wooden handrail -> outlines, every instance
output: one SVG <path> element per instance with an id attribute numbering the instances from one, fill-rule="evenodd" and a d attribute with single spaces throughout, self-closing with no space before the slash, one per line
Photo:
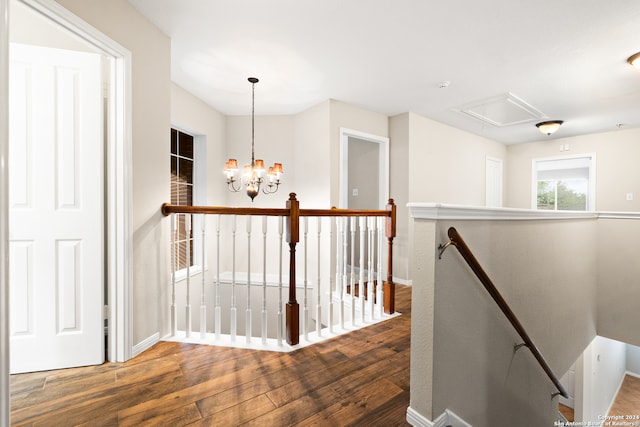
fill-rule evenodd
<path id="1" fill-rule="evenodd" d="M 213 206 L 196 206 L 174 205 L 165 202 L 161 207 L 161 211 L 164 216 L 168 216 L 172 213 L 195 214 L 211 214 L 234 215 L 251 215 L 274 216 L 289 216 L 289 209 L 283 208 L 253 208 L 235 207 Z"/>
<path id="2" fill-rule="evenodd" d="M 286 216 L 289 216 L 289 209 L 285 208 L 255 208 L 216 206 L 195 206 L 173 205 L 169 203 L 164 203 L 161 208 L 161 212 L 165 217 L 173 213 L 198 214 L 215 214 L 238 215 Z M 347 216 L 357 216 L 388 217 L 391 215 L 390 211 L 384 210 L 362 210 L 340 209 L 333 208 L 331 209 L 299 209 L 299 216 L 330 217 Z"/>
<path id="3" fill-rule="evenodd" d="M 295 259 L 296 245 L 299 241 L 299 218 L 311 216 L 320 217 L 369 216 L 386 218 L 385 228 L 388 245 L 387 281 L 383 283 L 384 289 L 384 313 L 389 314 L 395 313 L 395 286 L 393 282 L 392 265 L 392 248 L 395 235 L 396 208 L 393 199 L 389 200 L 384 210 L 318 209 L 300 209 L 295 193 L 290 193 L 285 208 L 258 208 L 214 206 L 187 206 L 164 203 L 161 208 L 162 215 L 167 216 L 173 213 L 192 214 L 250 215 L 265 216 L 282 216 L 287 217 L 286 235 L 290 250 L 289 297 L 286 307 L 286 340 L 291 345 L 299 344 L 299 306 L 296 300 L 296 290 Z"/>
<path id="4" fill-rule="evenodd" d="M 558 390 L 558 393 L 554 393 L 554 396 L 559 394 L 566 398 L 570 397 L 540 351 L 509 306 L 486 273 L 458 232 L 453 226 L 448 229 L 448 234 L 450 241 L 447 245 L 441 246 L 441 250 L 450 245 L 455 246 L 464 259 L 507 318 L 523 340 L 525 345 L 531 352 L 542 368 Z"/>

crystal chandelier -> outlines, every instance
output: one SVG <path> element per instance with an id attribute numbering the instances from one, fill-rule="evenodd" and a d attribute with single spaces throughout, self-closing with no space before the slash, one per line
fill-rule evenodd
<path id="1" fill-rule="evenodd" d="M 254 149 L 255 121 L 254 107 L 255 103 L 255 85 L 259 80 L 254 77 L 249 77 L 248 80 L 252 85 L 252 124 L 251 147 L 251 164 L 244 166 L 242 174 L 238 178 L 238 163 L 236 159 L 231 159 L 227 160 L 224 171 L 228 188 L 231 192 L 240 192 L 244 186 L 248 196 L 253 200 L 259 193 L 261 189 L 264 194 L 271 194 L 277 191 L 280 184 L 280 176 L 283 174 L 282 163 L 274 163 L 268 170 L 265 176 L 265 165 L 262 159 L 255 159 Z"/>

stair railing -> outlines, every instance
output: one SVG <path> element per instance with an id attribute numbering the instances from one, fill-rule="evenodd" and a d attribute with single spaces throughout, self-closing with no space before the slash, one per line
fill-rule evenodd
<path id="1" fill-rule="evenodd" d="M 166 203 L 161 206 L 161 213 L 166 216 L 177 214 L 193 215 L 198 214 L 206 215 L 259 216 L 274 216 L 286 219 L 285 233 L 290 252 L 289 259 L 289 284 L 285 324 L 287 343 L 293 346 L 299 344 L 300 328 L 300 308 L 296 298 L 296 247 L 302 231 L 306 256 L 306 251 L 307 222 L 305 217 L 336 217 L 336 224 L 340 223 L 342 217 L 383 217 L 385 222 L 384 226 L 387 243 L 387 276 L 381 287 L 378 287 L 379 295 L 383 301 L 384 314 L 393 314 L 395 310 L 395 286 L 393 282 L 392 263 L 393 242 L 396 232 L 396 207 L 392 198 L 383 210 L 315 209 L 300 209 L 295 193 L 291 193 L 285 208 L 255 208 L 208 206 L 182 206 Z M 172 322 L 172 333 L 176 333 L 177 317 L 175 303 L 175 260 L 176 254 L 172 254 L 173 287 Z M 373 316 L 373 280 L 370 266 L 370 270 L 368 292 Z M 306 257 L 305 258 L 304 273 L 305 277 L 303 321 L 306 318 L 308 309 L 306 305 Z M 340 281 L 340 290 L 345 289 L 346 282 Z M 172 220 L 172 237 L 175 233 L 175 221 Z M 190 306 L 187 304 L 187 319 L 190 319 Z M 378 260 L 382 259 L 382 250 L 379 246 Z M 216 323 L 216 335 L 220 334 L 218 321 Z M 190 324 L 187 324 L 187 337 L 190 332 Z M 355 289 L 352 285 L 350 291 L 353 296 Z M 218 221 L 217 237 L 219 241 L 219 222 Z M 185 217 L 185 223 L 190 225 L 190 221 Z M 248 325 L 251 320 L 248 313 L 247 318 Z M 302 324 L 306 334 L 306 322 Z M 320 223 L 318 223 L 318 233 L 320 233 Z M 363 296 L 362 286 L 359 295 Z M 236 302 L 232 301 L 232 310 Z M 304 218 L 301 225 L 300 217 Z M 374 258 L 370 253 L 370 259 Z M 250 270 L 248 276 L 250 282 Z"/>
<path id="2" fill-rule="evenodd" d="M 529 349 L 539 364 L 558 390 L 558 392 L 552 394 L 552 398 L 558 395 L 569 398 L 568 393 L 561 383 L 536 345 L 519 320 L 486 273 L 467 245 L 458 232 L 453 226 L 448 229 L 448 234 L 450 241 L 443 245 L 439 245 L 439 259 L 448 246 L 455 246 L 468 265 L 472 270 L 520 336 L 524 343 L 516 346 L 515 349 L 525 346 Z"/>

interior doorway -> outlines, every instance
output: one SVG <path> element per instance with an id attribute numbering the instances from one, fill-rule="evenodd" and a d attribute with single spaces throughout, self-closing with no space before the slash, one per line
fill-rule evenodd
<path id="1" fill-rule="evenodd" d="M 340 187 L 340 207 L 352 209 L 383 209 L 389 198 L 389 138 L 344 128 L 341 128 Z"/>
<path id="2" fill-rule="evenodd" d="M 98 196 L 100 241 L 98 251 L 100 283 L 97 311 L 94 315 L 99 320 L 99 349 L 104 343 L 104 318 L 108 317 L 108 361 L 124 361 L 130 358 L 132 353 L 131 312 L 131 255 L 132 251 L 131 212 L 131 101 L 130 77 L 131 57 L 130 52 L 90 26 L 52 0 L 0 0 L 1 9 L 9 10 L 10 34 L 0 45 L 0 62 L 9 64 L 10 42 L 20 42 L 26 45 L 37 45 L 51 50 L 89 52 L 99 58 L 98 68 L 105 77 L 98 82 L 97 108 L 100 112 L 97 119 L 101 127 L 99 136 L 100 182 L 91 188 Z M 67 275 L 58 278 L 68 284 L 64 302 L 72 305 L 77 310 L 57 310 L 56 322 L 80 327 L 74 315 L 82 312 L 77 305 L 84 290 L 75 280 L 74 275 L 77 270 L 73 263 L 82 258 L 80 250 L 82 244 L 72 244 L 73 239 L 60 238 L 57 246 L 66 256 Z M 68 145 L 64 156 L 56 155 L 54 169 L 68 171 L 75 170 L 60 164 L 61 159 L 79 161 L 79 146 Z M 25 273 L 14 261 L 29 259 L 29 248 L 18 245 L 20 258 L 12 255 L 9 265 L 13 272 Z M 68 184 L 67 189 L 84 186 L 80 176 L 69 173 L 60 178 Z M 7 302 L 8 310 L 3 310 L 3 336 L 10 336 L 8 325 L 12 310 L 11 303 Z M 5 223 L 10 217 L 7 198 L 3 200 L 0 216 Z M 2 388 L 8 387 L 8 362 L 3 360 Z M 8 160 L 8 170 L 20 172 L 19 160 L 13 157 Z M 72 72 L 65 82 L 71 86 L 83 80 Z M 9 117 L 20 115 L 9 108 L 9 99 L 7 95 L 2 101 L 7 107 Z M 2 147 L 7 147 L 10 131 L 0 135 Z M 9 236 L 3 236 L 2 246 L 9 252 Z M 3 169 L 2 181 L 11 185 L 7 170 Z M 1 349 L 3 357 L 10 357 L 4 340 Z M 29 317 L 23 315 L 20 322 L 28 327 Z M 4 294 L 10 285 L 8 280 L 2 282 Z M 67 193 L 66 204 L 78 194 Z M 30 152 L 31 157 L 42 156 L 42 152 Z M 31 296 L 23 293 L 23 301 L 28 301 Z M 4 84 L 9 87 L 10 74 Z M 22 274 L 22 279 L 29 279 L 28 274 Z M 23 76 L 28 80 L 30 75 L 27 71 Z M 13 177 L 14 182 L 20 186 L 20 181 Z M 12 103 L 12 108 L 21 103 Z"/>

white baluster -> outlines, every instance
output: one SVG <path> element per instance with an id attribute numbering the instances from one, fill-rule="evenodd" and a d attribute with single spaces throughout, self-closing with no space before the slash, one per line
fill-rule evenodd
<path id="1" fill-rule="evenodd" d="M 186 314 L 186 337 L 188 338 L 191 336 L 192 328 L 191 303 L 190 305 L 190 274 L 191 244 L 190 240 L 191 236 L 191 215 L 185 215 L 185 223 L 186 245 Z"/>
<path id="2" fill-rule="evenodd" d="M 201 229 L 202 233 L 201 244 L 202 242 L 201 251 L 201 299 L 200 322 L 200 336 L 203 341 L 206 337 L 206 324 L 207 312 L 205 296 L 205 231 L 205 227 L 206 215 L 203 214 L 201 217 Z"/>
<path id="3" fill-rule="evenodd" d="M 283 346 L 284 328 L 283 303 L 283 233 L 283 227 L 284 217 L 279 215 L 279 256 L 278 260 L 279 270 L 279 279 L 278 286 L 279 292 L 278 313 L 277 338 L 278 342 L 278 346 Z"/>
<path id="4" fill-rule="evenodd" d="M 341 317 L 342 315 L 341 327 L 344 329 L 345 320 L 344 315 L 344 297 L 346 294 L 348 279 L 347 271 L 348 265 L 348 239 L 349 237 L 347 231 L 348 218 L 343 216 L 342 221 L 343 221 L 342 228 L 342 241 L 343 247 L 342 272 L 341 305 Z"/>
<path id="5" fill-rule="evenodd" d="M 355 303 L 355 247 L 356 221 L 356 217 L 350 217 L 350 261 L 349 284 L 349 288 L 351 308 L 351 321 L 352 325 L 356 326 Z"/>
<path id="6" fill-rule="evenodd" d="M 221 334 L 221 307 L 220 284 L 220 227 L 221 215 L 217 215 L 216 220 L 216 272 L 215 295 L 215 339 L 219 341 Z"/>
<path id="7" fill-rule="evenodd" d="M 235 342 L 237 331 L 237 316 L 236 299 L 235 290 L 236 278 L 235 280 L 236 272 L 236 234 L 237 216 L 233 214 L 232 219 L 232 277 L 231 292 L 230 325 L 230 338 L 232 342 Z"/>
<path id="8" fill-rule="evenodd" d="M 382 246 L 382 239 L 385 222 L 385 217 L 378 217 L 376 242 L 378 251 L 377 264 L 377 279 L 376 281 L 377 285 L 376 292 L 377 310 L 377 314 L 378 318 L 383 318 L 383 285 L 382 264 Z"/>
<path id="9" fill-rule="evenodd" d="M 267 344 L 267 319 L 268 321 L 267 312 L 267 283 L 266 279 L 267 251 L 267 216 L 263 216 L 262 219 L 263 245 L 263 275 L 262 288 L 263 292 L 262 299 L 262 344 L 265 345 Z"/>
<path id="10" fill-rule="evenodd" d="M 321 299 L 321 235 L 322 217 L 317 217 L 317 284 L 316 288 L 317 293 L 316 316 L 316 332 L 319 338 L 321 335 L 322 316 Z"/>
<path id="11" fill-rule="evenodd" d="M 175 336 L 177 332 L 177 318 L 176 295 L 176 276 L 178 252 L 176 248 L 176 228 L 177 214 L 172 213 L 170 218 L 171 222 L 171 237 L 172 259 L 172 274 L 171 278 L 172 284 L 172 292 L 171 315 L 171 326 L 172 336 Z"/>
<path id="12" fill-rule="evenodd" d="M 247 246 L 247 283 L 246 316 L 246 321 L 245 329 L 246 335 L 246 343 L 249 344 L 251 343 L 252 330 L 252 321 L 251 298 L 251 238 L 252 216 L 248 215 L 246 218 Z"/>
<path id="13" fill-rule="evenodd" d="M 363 324 L 365 320 L 365 298 L 364 283 L 365 265 L 365 261 L 364 257 L 365 255 L 366 217 L 359 217 L 360 237 L 360 258 L 359 267 L 360 267 L 358 284 L 359 288 L 359 300 L 360 319 Z"/>
<path id="14" fill-rule="evenodd" d="M 328 320 L 329 328 L 329 332 L 333 334 L 334 316 L 334 303 L 333 299 L 334 295 L 334 287 L 337 287 L 337 281 L 333 279 L 333 275 L 329 274 L 330 278 L 329 283 L 329 310 L 328 314 L 329 318 Z M 329 242 L 330 247 L 333 243 L 333 228 L 334 222 L 336 227 L 336 237 L 337 235 L 337 217 L 332 217 L 334 219 L 330 218 L 330 224 L 329 231 L 330 235 Z M 337 270 L 337 261 L 336 263 L 336 272 Z M 337 273 L 336 276 L 337 279 Z"/>
<path id="15" fill-rule="evenodd" d="M 338 292 L 339 300 L 339 320 L 341 329 L 344 329 L 344 302 L 343 287 L 344 283 L 342 277 L 343 267 L 342 269 L 344 248 L 343 241 L 344 239 L 343 218 L 339 217 L 337 220 L 337 230 L 338 234 L 337 239 L 337 251 L 336 279 L 337 287 L 336 292 Z"/>
<path id="16" fill-rule="evenodd" d="M 308 324 L 309 320 L 308 303 L 307 297 L 308 287 L 308 274 L 307 276 L 308 266 L 307 258 L 308 252 L 308 217 L 303 217 L 303 230 L 304 252 L 304 273 L 303 306 L 303 315 L 302 319 L 303 335 L 304 339 L 308 341 Z"/>
<path id="17" fill-rule="evenodd" d="M 370 319 L 373 319 L 374 307 L 373 289 L 374 285 L 373 280 L 373 264 L 374 260 L 373 241 L 374 234 L 373 233 L 375 223 L 373 222 L 376 217 L 369 217 L 367 222 L 368 222 L 369 237 L 368 238 L 368 277 L 367 296 L 369 309 L 369 313 Z"/>

